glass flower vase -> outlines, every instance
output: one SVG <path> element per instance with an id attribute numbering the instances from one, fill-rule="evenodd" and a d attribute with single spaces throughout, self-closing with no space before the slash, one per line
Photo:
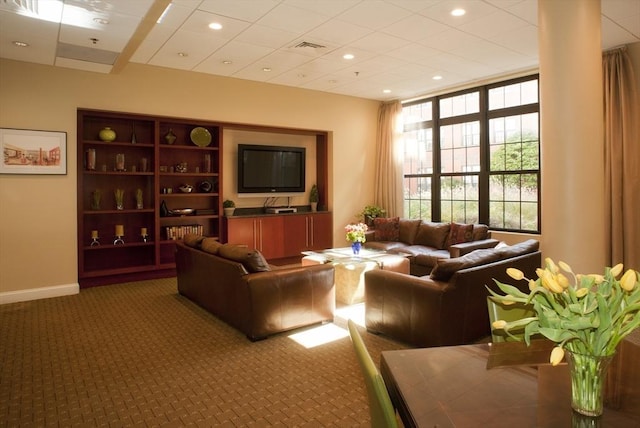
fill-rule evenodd
<path id="1" fill-rule="evenodd" d="M 351 246 L 354 255 L 359 255 L 361 248 L 361 242 L 353 242 Z"/>
<path id="2" fill-rule="evenodd" d="M 574 411 L 587 416 L 596 417 L 601 415 L 603 411 L 604 395 L 604 387 L 608 368 L 613 356 L 599 356 L 580 354 L 566 350 L 565 355 L 570 372 L 571 382 L 571 401 Z"/>

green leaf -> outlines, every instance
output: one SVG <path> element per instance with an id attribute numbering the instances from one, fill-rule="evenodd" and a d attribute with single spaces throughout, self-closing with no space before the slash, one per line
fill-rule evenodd
<path id="1" fill-rule="evenodd" d="M 559 342 L 568 340 L 572 338 L 576 338 L 577 337 L 575 333 L 566 330 L 541 327 L 539 330 L 542 335 L 555 342 Z"/>

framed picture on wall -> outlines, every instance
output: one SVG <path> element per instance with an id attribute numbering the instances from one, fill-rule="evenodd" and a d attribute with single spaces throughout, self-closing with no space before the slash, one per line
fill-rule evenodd
<path id="1" fill-rule="evenodd" d="M 0 128 L 0 146 L 3 158 L 0 164 L 0 174 L 48 174 L 67 175 L 67 161 L 66 132 L 29 130 L 5 128 Z"/>

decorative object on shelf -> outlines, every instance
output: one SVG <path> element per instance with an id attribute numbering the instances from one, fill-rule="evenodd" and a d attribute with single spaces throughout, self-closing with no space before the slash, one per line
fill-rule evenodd
<path id="1" fill-rule="evenodd" d="M 210 173 L 211 171 L 211 155 L 207 153 L 207 154 L 204 155 L 204 172 L 206 173 Z"/>
<path id="2" fill-rule="evenodd" d="M 176 163 L 175 170 L 176 172 L 181 173 L 186 173 L 188 170 L 188 166 L 187 162 L 181 162 L 177 164 Z"/>
<path id="3" fill-rule="evenodd" d="M 173 216 L 183 216 L 192 215 L 195 213 L 195 209 L 191 208 L 179 208 L 177 209 L 169 210 L 169 214 Z"/>
<path id="4" fill-rule="evenodd" d="M 140 234 L 143 242 L 148 242 L 148 237 L 147 228 L 142 226 Z"/>
<path id="5" fill-rule="evenodd" d="M 87 170 L 94 171 L 96 168 L 96 150 L 94 149 L 88 149 L 86 152 L 86 166 Z"/>
<path id="6" fill-rule="evenodd" d="M 140 168 L 141 172 L 147 172 L 148 170 L 148 160 L 146 157 L 142 157 L 140 161 Z"/>
<path id="7" fill-rule="evenodd" d="M 116 189 L 114 192 L 115 199 L 116 203 L 116 209 L 119 210 L 123 210 L 124 208 L 124 189 Z"/>
<path id="8" fill-rule="evenodd" d="M 599 416 L 603 410 L 603 386 L 609 357 L 613 356 L 620 341 L 634 330 L 640 326 L 640 273 L 630 268 L 618 279 L 623 270 L 623 265 L 619 264 L 612 268 L 605 268 L 604 275 L 586 275 L 573 273 L 569 265 L 563 262 L 555 263 L 551 258 L 545 258 L 545 269 L 537 269 L 537 280 L 525 278 L 520 269 L 508 268 L 506 273 L 515 280 L 528 280 L 530 293 L 525 293 L 513 286 L 494 281 L 505 295 L 489 290 L 494 301 L 512 305 L 532 306 L 536 316 L 510 322 L 498 320 L 491 325 L 495 329 L 503 329 L 508 335 L 517 339 L 509 330 L 524 330 L 524 339 L 528 345 L 532 335 L 540 334 L 558 344 L 551 352 L 550 363 L 557 366 L 564 357 L 566 348 L 572 382 L 572 408 L 577 412 L 587 416 Z"/>
<path id="9" fill-rule="evenodd" d="M 374 205 L 367 205 L 357 216 L 359 219 L 370 227 L 372 227 L 375 219 L 376 218 L 384 216 L 386 214 L 386 210 L 378 206 Z"/>
<path id="10" fill-rule="evenodd" d="M 212 139 L 211 133 L 207 129 L 203 127 L 195 127 L 190 133 L 190 138 L 192 142 L 196 145 L 200 147 L 206 147 L 211 143 Z"/>
<path id="11" fill-rule="evenodd" d="M 184 184 L 180 186 L 179 189 L 182 193 L 189 193 L 193 192 L 193 186 L 188 184 Z"/>
<path id="12" fill-rule="evenodd" d="M 135 194 L 136 202 L 136 208 L 139 209 L 143 209 L 143 192 L 141 188 L 137 188 L 139 189 L 136 189 L 136 196 Z"/>
<path id="13" fill-rule="evenodd" d="M 203 193 L 207 193 L 211 192 L 213 188 L 213 184 L 209 181 L 205 180 L 198 184 L 198 189 Z"/>
<path id="14" fill-rule="evenodd" d="M 169 187 L 166 187 L 162 189 L 162 193 L 165 194 L 171 194 L 173 193 L 173 189 Z"/>
<path id="15" fill-rule="evenodd" d="M 235 202 L 231 200 L 227 200 L 223 201 L 223 207 L 224 215 L 228 217 L 233 216 L 233 215 L 235 211 Z"/>
<path id="16" fill-rule="evenodd" d="M 115 236 L 114 245 L 119 245 L 124 244 L 124 239 L 123 241 L 124 233 L 124 226 L 120 224 L 116 224 L 115 227 Z"/>
<path id="17" fill-rule="evenodd" d="M 135 131 L 135 124 L 132 124 L 132 128 L 131 141 L 132 144 L 136 144 L 137 143 L 137 139 Z"/>
<path id="18" fill-rule="evenodd" d="M 117 154 L 116 155 L 115 171 L 122 172 L 126 171 L 125 166 L 125 155 L 121 153 Z"/>
<path id="19" fill-rule="evenodd" d="M 97 189 L 91 193 L 91 209 L 94 210 L 99 210 L 101 207 L 101 191 Z"/>
<path id="20" fill-rule="evenodd" d="M 101 140 L 105 142 L 113 142 L 116 138 L 116 132 L 112 129 L 110 127 L 106 127 L 100 130 L 98 135 L 100 139 Z"/>
<path id="21" fill-rule="evenodd" d="M 175 142 L 177 138 L 175 134 L 173 132 L 171 127 L 167 133 L 164 137 L 167 144 L 171 145 Z"/>
<path id="22" fill-rule="evenodd" d="M 352 250 L 354 255 L 358 255 L 360 251 L 362 243 L 366 242 L 366 233 L 368 229 L 367 225 L 363 223 L 356 224 L 348 224 L 345 228 L 346 236 L 346 240 L 352 243 Z"/>
<path id="23" fill-rule="evenodd" d="M 91 240 L 90 246 L 99 246 L 100 244 L 99 239 L 98 230 L 92 230 L 91 232 L 91 236 L 92 242 Z"/>
<path id="24" fill-rule="evenodd" d="M 163 200 L 162 199 L 160 206 L 160 215 L 161 217 L 165 217 L 169 216 L 169 211 L 165 201 Z"/>
<path id="25" fill-rule="evenodd" d="M 319 200 L 319 194 L 318 189 L 316 184 L 313 184 L 310 190 L 309 200 L 311 207 L 312 212 L 317 212 L 317 207 Z"/>

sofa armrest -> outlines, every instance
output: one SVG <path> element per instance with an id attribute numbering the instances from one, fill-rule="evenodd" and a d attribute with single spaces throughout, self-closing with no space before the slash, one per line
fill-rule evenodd
<path id="1" fill-rule="evenodd" d="M 309 324 L 310 319 L 320 322 L 333 320 L 335 309 L 335 289 L 334 282 L 335 268 L 329 264 L 323 264 L 262 272 L 246 275 L 245 280 L 248 286 L 251 311 L 250 332 L 248 336 L 253 339 L 259 339 L 275 332 L 286 330 Z"/>
<path id="2" fill-rule="evenodd" d="M 448 299 L 450 295 L 457 294 L 446 282 L 435 281 L 426 277 L 421 278 L 390 271 L 374 270 L 365 273 L 365 325 L 368 330 L 374 333 L 380 333 L 409 344 L 420 347 L 439 346 L 450 344 L 450 326 L 447 325 L 444 301 Z"/>
<path id="3" fill-rule="evenodd" d="M 449 248 L 450 258 L 456 258 L 462 256 L 471 252 L 478 249 L 486 249 L 493 248 L 500 242 L 495 239 L 485 239 L 483 240 L 473 241 L 456 244 L 450 246 Z"/>

